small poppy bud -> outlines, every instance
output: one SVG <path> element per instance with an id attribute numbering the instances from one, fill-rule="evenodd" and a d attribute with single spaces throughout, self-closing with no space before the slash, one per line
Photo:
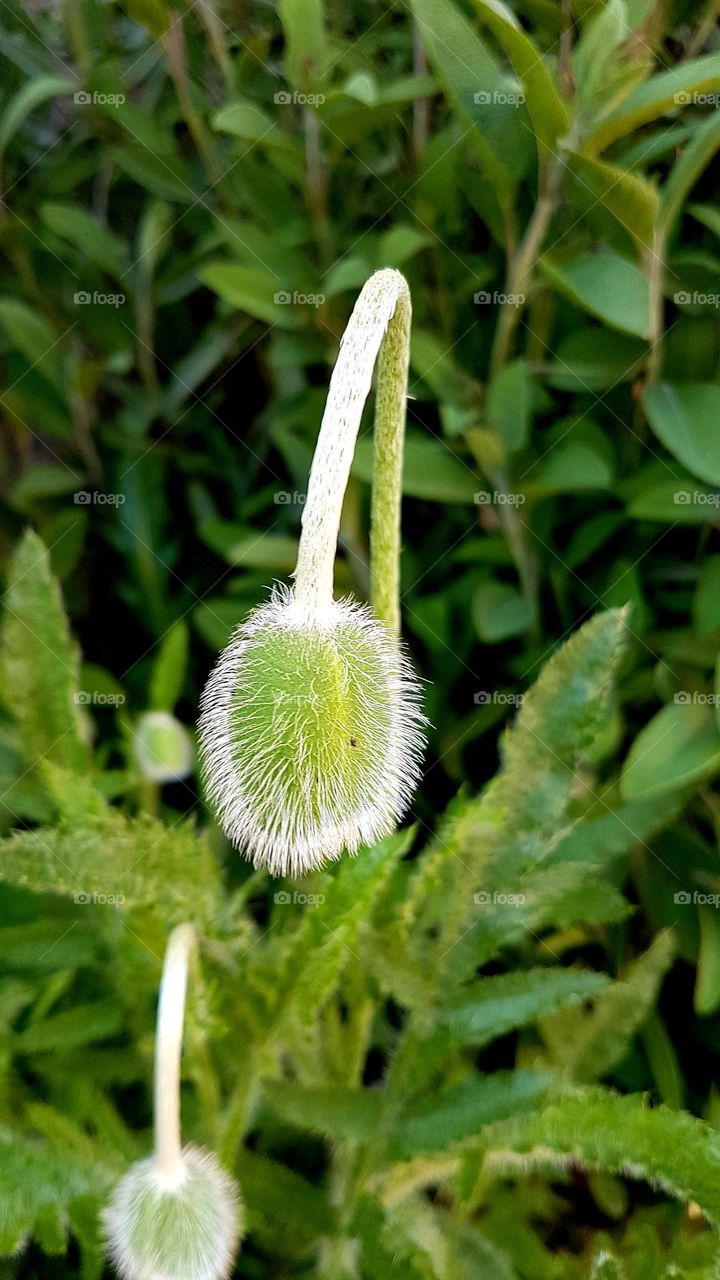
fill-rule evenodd
<path id="1" fill-rule="evenodd" d="M 194 753 L 192 740 L 186 728 L 170 713 L 163 711 L 150 711 L 140 716 L 135 729 L 134 742 L 134 752 L 138 768 L 143 777 L 161 783 L 183 780 L 192 773 L 194 762 Z"/>
<path id="2" fill-rule="evenodd" d="M 225 1280 L 230 1271 L 241 1226 L 238 1202 L 233 1183 L 210 1152 L 186 1146 L 171 1176 L 161 1173 L 154 1158 L 134 1163 L 119 1184 L 112 1201 L 104 1216 L 110 1254 L 122 1280 Z"/>

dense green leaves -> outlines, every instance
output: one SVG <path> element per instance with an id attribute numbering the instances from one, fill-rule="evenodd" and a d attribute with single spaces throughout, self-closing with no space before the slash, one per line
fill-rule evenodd
<path id="1" fill-rule="evenodd" d="M 183 1055 L 183 1138 L 218 1151 L 241 1183 L 249 1234 L 233 1276 L 369 1280 L 717 1280 L 717 1240 L 699 1215 L 718 1215 L 717 1049 L 720 1039 L 716 773 L 720 770 L 716 418 L 718 414 L 717 36 L 708 5 L 477 0 L 416 0 L 408 7 L 289 0 L 232 13 L 213 3 L 173 10 L 162 0 L 123 0 L 122 5 L 0 6 L 3 297 L 0 301 L 4 609 L 0 685 L 0 1263 L 3 1280 L 99 1280 L 106 1270 L 100 1212 L 121 1169 L 151 1151 L 152 1055 L 159 965 L 169 927 L 191 918 L 199 930 Z M 414 311 L 403 494 L 402 627 L 422 675 L 432 743 L 405 831 L 302 882 L 271 882 L 226 845 L 207 812 L 196 773 L 161 785 L 138 768 L 137 737 L 147 712 L 171 713 L 187 746 L 204 678 L 231 629 L 294 567 L 310 464 L 330 371 L 355 295 L 371 271 L 389 264 L 408 274 Z M 336 567 L 337 593 L 367 597 L 371 407 L 344 506 Z"/>

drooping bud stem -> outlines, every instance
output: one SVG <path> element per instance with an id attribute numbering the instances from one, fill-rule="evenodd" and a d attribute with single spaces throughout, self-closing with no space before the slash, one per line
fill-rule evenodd
<path id="1" fill-rule="evenodd" d="M 199 725 L 200 755 L 208 797 L 229 840 L 272 874 L 302 874 L 387 835 L 406 811 L 419 779 L 425 739 L 420 687 L 399 638 L 400 505 L 411 308 L 408 285 L 400 273 L 389 268 L 373 275 L 361 292 L 340 345 L 312 465 L 292 591 L 282 585 L 237 628 L 213 669 L 203 692 Z M 371 578 L 373 610 L 348 600 L 333 600 L 333 574 L 343 502 L 355 446 L 376 360 L 378 364 L 371 532 Z"/>
<path id="2" fill-rule="evenodd" d="M 227 1280 L 243 1222 L 242 1205 L 235 1185 L 212 1152 L 192 1146 L 180 1147 L 180 1068 L 188 968 L 195 945 L 194 927 L 183 923 L 171 933 L 166 949 L 158 1005 L 155 1060 L 155 1155 L 134 1163 L 121 1179 L 103 1216 L 110 1255 L 122 1280 Z"/>
<path id="3" fill-rule="evenodd" d="M 387 268 L 374 274 L 362 289 L 343 336 L 332 377 L 310 475 L 295 575 L 295 600 L 305 612 L 323 614 L 332 603 L 334 564 L 343 503 L 363 411 L 377 359 L 376 397 L 371 534 L 371 567 L 372 601 L 375 614 L 394 632 L 399 632 L 399 587 L 400 505 L 411 312 L 410 293 L 403 275 Z"/>
<path id="4" fill-rule="evenodd" d="M 170 935 L 165 954 L 158 1004 L 155 1057 L 154 1102 L 155 1136 L 155 1163 L 157 1174 L 171 1182 L 182 1170 L 180 1112 L 180 1070 L 189 959 L 195 943 L 194 929 L 191 924 L 181 924 Z"/>

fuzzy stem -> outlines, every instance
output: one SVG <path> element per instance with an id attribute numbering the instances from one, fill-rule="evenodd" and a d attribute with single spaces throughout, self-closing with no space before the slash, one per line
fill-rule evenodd
<path id="1" fill-rule="evenodd" d="M 366 283 L 358 299 L 342 339 L 330 386 L 311 470 L 295 574 L 295 598 L 304 610 L 320 616 L 332 604 L 334 565 L 343 501 L 360 424 L 378 353 L 371 535 L 371 579 L 373 603 L 380 618 L 397 631 L 399 622 L 399 599 L 400 499 L 411 308 L 409 289 L 402 274 L 387 268 L 374 274 Z"/>
<path id="2" fill-rule="evenodd" d="M 156 1033 L 154 1099 L 155 1137 L 155 1168 L 158 1173 L 169 1180 L 176 1178 L 181 1168 L 180 1093 L 180 1068 L 189 959 L 195 943 L 195 932 L 191 924 L 182 924 L 174 929 L 167 943 L 159 996 Z"/>

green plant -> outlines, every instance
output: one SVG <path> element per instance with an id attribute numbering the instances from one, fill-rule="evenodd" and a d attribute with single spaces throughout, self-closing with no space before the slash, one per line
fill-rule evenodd
<path id="1" fill-rule="evenodd" d="M 66 3 L 1 8 L 0 49 L 7 97 L 0 111 L 0 328 L 4 613 L 0 667 L 0 1273 L 9 1280 L 97 1280 L 107 1268 L 99 1216 L 122 1176 L 151 1150 L 153 1022 L 167 934 L 191 920 L 200 944 L 182 1064 L 185 1136 L 213 1152 L 242 1187 L 248 1229 L 234 1263 L 235 1277 L 434 1280 L 716 1280 L 720 1033 L 716 663 L 720 642 L 717 462 L 710 431 L 718 410 L 717 165 L 720 60 L 714 3 L 413 0 L 411 8 L 298 0 L 240 12 L 225 0 L 180 11 L 159 0 Z M 369 275 L 387 266 L 406 274 L 415 300 L 403 480 L 403 632 L 428 683 L 429 759 L 409 830 L 295 883 L 274 884 L 230 850 L 203 805 L 188 740 L 209 662 L 296 562 L 304 491 L 328 378 L 355 294 Z M 361 428 L 340 521 L 337 591 L 374 601 L 368 541 L 374 449 Z"/>
<path id="2" fill-rule="evenodd" d="M 410 328 L 410 296 L 399 272 L 382 271 L 365 284 L 343 338 L 312 465 L 293 589 L 280 589 L 236 631 L 211 674 L 203 694 L 199 728 L 208 793 L 229 839 L 274 874 L 300 874 L 389 834 L 407 808 L 419 778 L 424 739 L 419 685 L 399 640 L 400 502 Z M 376 614 L 348 600 L 334 601 L 334 565 L 342 507 L 362 412 L 378 354 L 372 541 L 373 598 Z"/>

